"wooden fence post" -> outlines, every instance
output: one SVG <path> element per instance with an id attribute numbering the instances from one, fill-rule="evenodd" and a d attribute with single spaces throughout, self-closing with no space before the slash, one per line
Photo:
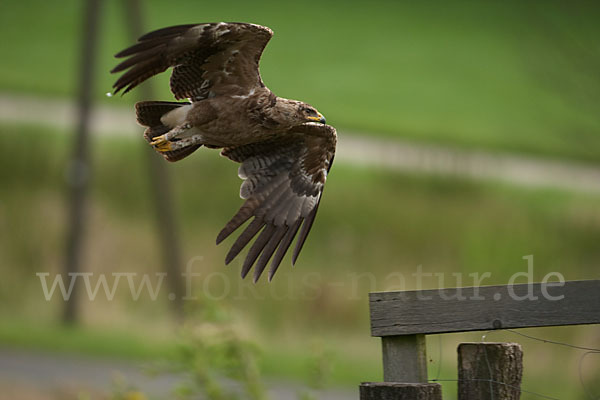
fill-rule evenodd
<path id="1" fill-rule="evenodd" d="M 428 383 L 425 343 L 426 335 L 459 332 L 600 323 L 600 280 L 531 283 L 527 284 L 453 288 L 426 290 L 370 293 L 370 308 L 371 336 L 382 338 L 382 347 L 385 383 L 364 383 L 360 385 L 361 400 L 442 399 L 440 384 Z M 522 370 L 522 352 L 519 344 L 492 344 L 472 343 L 459 346 L 459 374 L 460 400 L 478 400 L 483 399 L 506 400 L 519 399 Z"/>
<path id="2" fill-rule="evenodd" d="M 518 400 L 521 393 L 520 389 L 523 367 L 521 346 L 516 343 L 461 343 L 458 347 L 458 400 L 473 400 L 484 399 L 507 400 Z"/>
<path id="3" fill-rule="evenodd" d="M 426 350 L 426 344 L 425 335 L 413 335 L 399 336 L 382 336 L 383 373 L 385 382 L 408 383 L 428 383 L 427 371 Z"/>
<path id="4" fill-rule="evenodd" d="M 360 400 L 442 400 L 441 386 L 438 384 L 429 384 L 425 383 L 417 384 L 393 383 L 390 382 L 378 383 L 365 382 L 360 385 Z"/>
<path id="5" fill-rule="evenodd" d="M 437 383 L 428 383 L 427 373 L 426 346 L 425 335 L 407 335 L 385 336 L 381 338 L 382 342 L 384 382 L 378 383 L 369 382 L 360 384 L 360 400 L 442 400 L 441 386 Z"/>

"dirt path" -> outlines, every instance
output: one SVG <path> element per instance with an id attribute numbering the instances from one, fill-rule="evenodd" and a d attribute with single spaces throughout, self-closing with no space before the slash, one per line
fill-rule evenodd
<path id="1" fill-rule="evenodd" d="M 439 146 L 419 144 L 401 140 L 387 140 L 364 134 L 354 134 L 350 132 L 339 131 L 339 149 L 336 155 L 336 162 L 402 171 L 455 176 L 479 180 L 490 180 L 532 187 L 551 187 L 581 192 L 600 193 L 600 166 L 537 157 L 447 148 Z M 0 121 L 46 125 L 71 131 L 74 125 L 75 109 L 72 102 L 64 100 L 53 100 L 0 93 Z M 135 124 L 133 112 L 127 109 L 102 105 L 95 108 L 92 119 L 93 133 L 100 135 L 117 135 L 135 138 L 139 138 L 141 128 Z"/>
<path id="2" fill-rule="evenodd" d="M 97 394 L 101 397 L 92 396 L 91 399 L 102 398 L 114 388 L 115 382 L 120 381 L 128 387 L 136 388 L 147 394 L 153 399 L 166 399 L 172 397 L 172 390 L 181 379 L 175 375 L 159 375 L 151 377 L 141 372 L 144 365 L 138 362 L 130 362 L 100 359 L 71 355 L 56 354 L 0 348 L 0 399 L 9 398 L 3 396 L 3 388 L 11 393 L 10 399 L 21 398 L 21 392 L 41 392 L 47 395 L 39 398 L 49 399 L 48 393 L 86 393 Z M 283 400 L 298 400 L 298 395 L 303 389 L 300 385 L 280 382 L 267 382 L 270 399 Z M 317 398 L 325 400 L 337 400 L 358 398 L 358 382 L 355 390 L 326 390 L 315 392 Z M 36 396 L 28 396 L 23 398 L 36 398 Z"/>

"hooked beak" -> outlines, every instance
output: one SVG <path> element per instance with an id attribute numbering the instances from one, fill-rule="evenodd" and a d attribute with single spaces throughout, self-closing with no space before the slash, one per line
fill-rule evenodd
<path id="1" fill-rule="evenodd" d="M 326 120 L 324 116 L 321 114 L 319 113 L 318 112 L 316 117 L 308 117 L 309 120 L 317 122 L 324 124 L 326 124 Z"/>

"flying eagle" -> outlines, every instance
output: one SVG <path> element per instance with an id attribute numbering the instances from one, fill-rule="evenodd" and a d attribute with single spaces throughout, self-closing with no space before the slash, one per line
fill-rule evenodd
<path id="1" fill-rule="evenodd" d="M 176 100 L 188 98 L 189 102 L 143 101 L 135 105 L 138 123 L 146 127 L 144 137 L 168 162 L 181 160 L 202 146 L 221 149 L 221 155 L 240 164 L 238 175 L 243 179 L 239 196 L 246 201 L 217 236 L 217 245 L 248 220 L 253 218 L 236 240 L 226 256 L 225 263 L 230 263 L 253 238 L 257 236 L 246 256 L 241 272 L 243 278 L 255 264 L 254 281 L 258 280 L 269 261 L 273 257 L 269 273 L 270 281 L 299 230 L 299 236 L 291 260 L 295 263 L 315 219 L 326 179 L 333 161 L 337 140 L 336 131 L 315 108 L 305 103 L 276 96 L 262 82 L 259 71 L 259 61 L 263 50 L 273 33 L 268 27 L 246 23 L 204 23 L 168 27 L 151 32 L 139 38 L 136 44 L 116 54 L 116 58 L 127 58 L 110 71 L 114 73 L 125 71 L 113 85 L 114 93 L 126 93 L 150 77 L 171 68 L 170 88 Z"/>

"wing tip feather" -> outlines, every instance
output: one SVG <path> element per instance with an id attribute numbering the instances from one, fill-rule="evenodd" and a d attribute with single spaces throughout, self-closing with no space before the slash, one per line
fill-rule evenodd
<path id="1" fill-rule="evenodd" d="M 227 232 L 227 227 L 224 227 L 219 233 L 217 236 L 216 241 L 216 245 L 218 245 L 229 236 L 232 232 Z"/>

